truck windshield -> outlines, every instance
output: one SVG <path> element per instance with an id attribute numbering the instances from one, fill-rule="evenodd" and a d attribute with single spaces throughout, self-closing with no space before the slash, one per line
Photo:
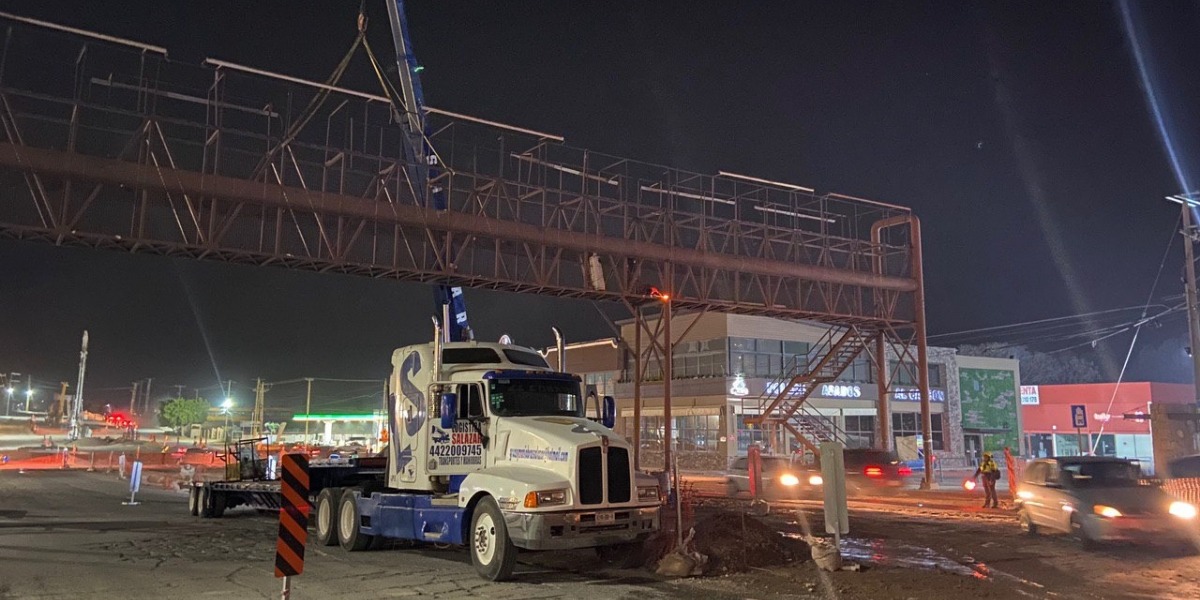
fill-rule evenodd
<path id="1" fill-rule="evenodd" d="M 560 416 L 583 417 L 584 407 L 580 397 L 580 386 L 577 382 L 533 379 L 499 379 L 492 382 L 489 395 L 489 405 L 493 415 L 505 417 L 528 416 Z"/>

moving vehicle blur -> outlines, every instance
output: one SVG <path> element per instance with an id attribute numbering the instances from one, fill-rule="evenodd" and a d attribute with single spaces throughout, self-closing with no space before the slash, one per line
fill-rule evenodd
<path id="1" fill-rule="evenodd" d="M 912 469 L 900 461 L 896 453 L 879 449 L 846 448 L 843 452 L 846 475 L 847 493 L 866 493 L 901 489 L 913 473 Z"/>
<path id="2" fill-rule="evenodd" d="M 1114 540 L 1143 541 L 1161 540 L 1180 541 L 1189 539 L 1197 533 L 1197 506 L 1175 499 L 1159 487 L 1144 480 L 1138 465 L 1130 460 L 1105 457 L 1076 456 L 1034 460 L 1025 468 L 1017 495 L 1018 518 L 1023 529 L 1032 535 L 1047 530 L 1069 533 L 1088 546 L 1098 542 Z"/>
<path id="3" fill-rule="evenodd" d="M 762 461 L 762 488 L 760 492 L 761 497 L 772 499 L 812 498 L 820 497 L 822 481 L 819 469 L 805 465 L 799 460 L 775 456 L 763 456 Z M 750 494 L 750 478 L 748 458 L 742 457 L 735 460 L 726 473 L 727 496 L 735 497 L 742 493 Z"/>

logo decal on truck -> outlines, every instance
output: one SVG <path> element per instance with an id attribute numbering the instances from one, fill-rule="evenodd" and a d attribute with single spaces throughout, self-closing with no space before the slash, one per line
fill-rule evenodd
<path id="1" fill-rule="evenodd" d="M 422 367 L 419 352 L 413 351 L 404 360 L 401 367 L 400 387 L 403 395 L 410 405 L 404 412 L 405 428 L 409 436 L 416 436 L 421 430 L 424 420 L 424 412 L 425 398 L 423 392 L 411 381 L 411 377 L 419 372 Z"/>
<path id="2" fill-rule="evenodd" d="M 513 460 L 538 460 L 543 461 L 568 462 L 569 452 L 559 449 L 535 449 L 523 448 L 521 449 L 511 449 L 509 453 L 509 458 Z"/>
<path id="3" fill-rule="evenodd" d="M 452 430 L 448 432 L 435 425 L 431 427 L 431 437 L 432 443 L 430 454 L 439 458 L 438 466 L 459 466 L 463 465 L 474 466 L 482 465 L 483 448 L 482 437 L 467 423 L 458 423 Z"/>

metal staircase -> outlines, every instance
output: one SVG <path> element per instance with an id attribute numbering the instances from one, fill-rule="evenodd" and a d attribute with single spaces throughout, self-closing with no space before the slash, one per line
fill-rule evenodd
<path id="1" fill-rule="evenodd" d="M 749 421 L 756 424 L 780 426 L 788 431 L 812 453 L 819 456 L 819 443 L 837 441 L 852 447 L 848 434 L 832 419 L 822 415 L 807 403 L 808 398 L 823 384 L 836 381 L 879 334 L 871 331 L 865 331 L 855 326 L 830 328 L 805 356 L 793 358 L 784 368 L 784 374 L 766 385 L 763 394 L 757 399 L 758 415 Z"/>

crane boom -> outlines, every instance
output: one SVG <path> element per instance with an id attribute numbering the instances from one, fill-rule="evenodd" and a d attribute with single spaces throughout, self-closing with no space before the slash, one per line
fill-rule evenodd
<path id="1" fill-rule="evenodd" d="M 448 209 L 444 190 L 439 186 L 430 186 L 429 182 L 438 175 L 439 158 L 427 142 L 424 99 L 419 76 L 420 67 L 413 51 L 403 0 L 388 0 L 387 8 L 396 56 L 397 70 L 403 102 L 401 124 L 405 134 L 404 152 L 409 166 L 408 173 L 419 202 L 440 211 Z M 451 319 L 445 325 L 451 341 L 464 341 L 472 337 L 467 318 L 465 301 L 461 287 L 438 284 L 435 291 L 437 305 L 450 305 Z"/>

